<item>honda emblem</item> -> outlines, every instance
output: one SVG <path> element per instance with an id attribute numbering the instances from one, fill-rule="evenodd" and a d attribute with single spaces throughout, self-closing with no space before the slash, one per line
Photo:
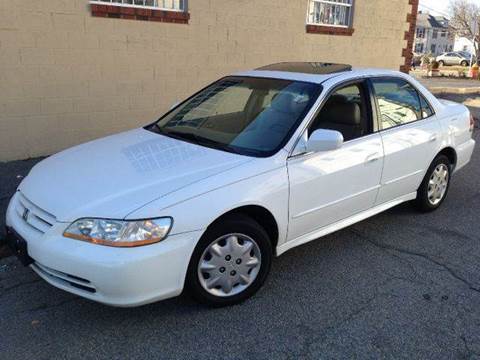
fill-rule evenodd
<path id="1" fill-rule="evenodd" d="M 30 212 L 29 209 L 25 208 L 25 209 L 22 215 L 23 220 L 26 221 L 28 220 L 29 212 Z"/>

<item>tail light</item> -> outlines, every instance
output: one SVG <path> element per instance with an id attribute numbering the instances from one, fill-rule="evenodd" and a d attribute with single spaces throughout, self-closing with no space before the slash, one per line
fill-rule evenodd
<path id="1" fill-rule="evenodd" d="M 470 132 L 473 133 L 475 125 L 475 120 L 472 114 L 470 114 Z"/>

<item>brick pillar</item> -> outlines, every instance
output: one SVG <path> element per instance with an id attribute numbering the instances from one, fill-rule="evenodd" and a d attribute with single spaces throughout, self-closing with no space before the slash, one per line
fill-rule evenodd
<path id="1" fill-rule="evenodd" d="M 419 0 L 408 0 L 411 7 L 411 12 L 407 14 L 407 18 L 406 20 L 409 25 L 409 30 L 405 32 L 404 36 L 404 40 L 407 40 L 407 47 L 402 49 L 402 56 L 405 60 L 404 64 L 400 67 L 400 71 L 407 73 L 410 71 L 413 54 L 414 39 L 415 35 L 416 27 L 417 16 L 418 12 Z"/>

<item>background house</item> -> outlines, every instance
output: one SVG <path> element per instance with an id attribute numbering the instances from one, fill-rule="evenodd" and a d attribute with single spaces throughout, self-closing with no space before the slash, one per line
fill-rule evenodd
<path id="1" fill-rule="evenodd" d="M 416 30 L 414 44 L 414 52 L 417 54 L 431 54 L 435 56 L 439 55 L 445 52 L 452 51 L 454 46 L 455 39 L 454 34 L 449 31 L 449 21 L 446 17 L 440 16 L 434 16 L 428 13 L 419 12 L 417 16 Z"/>
<path id="2" fill-rule="evenodd" d="M 174 103 L 223 75 L 280 61 L 326 61 L 407 70 L 410 63 L 418 0 L 294 0 L 117 0 L 100 1 L 74 0 L 63 1 L 41 0 L 32 1 L 14 0 L 0 2 L 0 161 L 51 154 L 70 146 L 112 133 L 146 124 L 157 118 Z"/>

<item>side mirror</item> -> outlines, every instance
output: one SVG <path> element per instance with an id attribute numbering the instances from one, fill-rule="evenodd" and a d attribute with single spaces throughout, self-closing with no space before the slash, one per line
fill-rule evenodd
<path id="1" fill-rule="evenodd" d="M 342 145 L 344 140 L 343 135 L 339 132 L 334 130 L 318 129 L 313 132 L 310 136 L 307 143 L 306 147 L 308 152 L 314 152 L 329 151 L 339 149 Z"/>

